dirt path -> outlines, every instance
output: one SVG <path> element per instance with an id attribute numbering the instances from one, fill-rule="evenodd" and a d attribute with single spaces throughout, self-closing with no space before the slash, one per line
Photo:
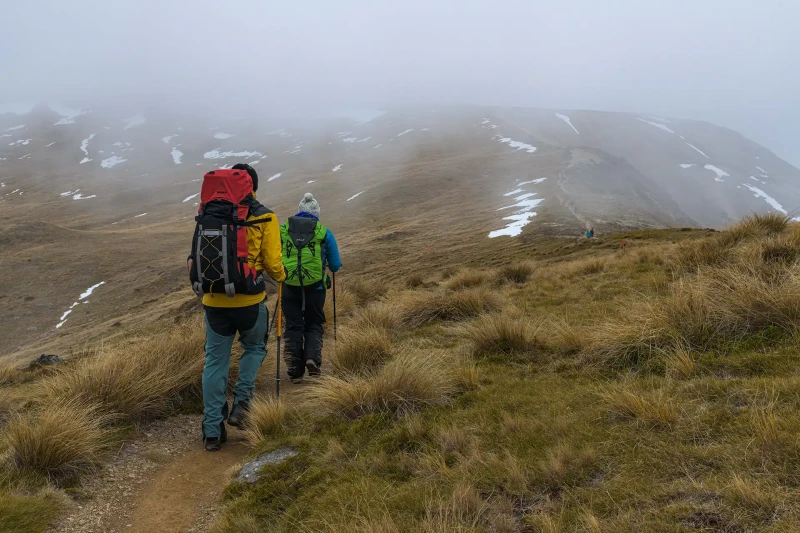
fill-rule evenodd
<path id="1" fill-rule="evenodd" d="M 227 441 L 220 452 L 210 453 L 205 451 L 200 440 L 201 415 L 182 415 L 150 424 L 141 430 L 141 436 L 125 444 L 113 460 L 97 474 L 84 481 L 80 501 L 62 517 L 59 524 L 52 529 L 52 533 L 187 532 L 206 532 L 215 519 L 220 509 L 220 497 L 235 467 L 243 463 L 249 451 L 244 442 L 244 432 L 230 427 Z M 287 378 L 282 384 L 282 397 L 292 395 L 292 388 Z"/>

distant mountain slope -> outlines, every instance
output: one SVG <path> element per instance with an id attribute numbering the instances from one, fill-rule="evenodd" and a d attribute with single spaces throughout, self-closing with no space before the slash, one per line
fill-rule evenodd
<path id="1" fill-rule="evenodd" d="M 800 171 L 737 133 L 707 123 L 641 115 L 580 111 L 461 107 L 393 110 L 291 124 L 249 119 L 214 120 L 203 116 L 179 116 L 160 109 L 142 109 L 119 113 L 42 105 L 0 115 L 0 243 L 5 248 L 0 264 L 0 332 L 0 354 L 59 350 L 91 337 L 116 333 L 120 320 L 123 326 L 157 314 L 157 304 L 181 302 L 185 281 L 184 263 L 203 172 L 245 160 L 261 174 L 259 197 L 283 218 L 292 215 L 303 192 L 312 191 L 320 200 L 324 220 L 338 233 L 349 270 L 387 275 L 400 277 L 421 259 L 434 264 L 502 257 L 503 249 L 541 233 L 578 235 L 589 226 L 601 233 L 628 228 L 693 225 L 720 228 L 750 212 L 776 210 L 795 215 L 800 205 Z M 84 300 L 79 296 L 101 281 L 107 282 Z"/>

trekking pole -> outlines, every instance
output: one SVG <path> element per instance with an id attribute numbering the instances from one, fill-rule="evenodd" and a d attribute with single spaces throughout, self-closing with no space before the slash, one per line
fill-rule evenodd
<path id="1" fill-rule="evenodd" d="M 337 333 L 336 310 L 336 275 L 334 271 L 332 274 L 332 281 L 333 303 L 333 313 L 334 335 L 335 342 L 337 338 Z"/>
<path id="2" fill-rule="evenodd" d="M 280 366 L 281 362 L 281 349 L 282 327 L 282 311 L 281 307 L 282 293 L 282 283 L 278 283 L 277 301 L 276 305 L 277 327 L 276 339 L 277 343 L 276 354 L 276 399 L 279 399 L 280 390 L 281 374 Z"/>

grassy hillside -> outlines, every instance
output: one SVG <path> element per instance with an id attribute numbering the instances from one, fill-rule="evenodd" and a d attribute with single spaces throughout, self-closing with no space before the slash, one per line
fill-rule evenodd
<path id="1" fill-rule="evenodd" d="M 543 531 L 797 531 L 800 378 L 797 374 L 797 326 L 800 322 L 800 228 L 777 216 L 751 217 L 726 232 L 665 230 L 633 233 L 589 241 L 553 237 L 531 240 L 498 255 L 491 265 L 466 269 L 420 269 L 392 283 L 341 280 L 339 340 L 327 344 L 325 375 L 282 404 L 271 400 L 267 375 L 247 435 L 255 453 L 291 444 L 300 454 L 279 466 L 267 466 L 257 485 L 229 485 L 217 531 Z M 178 327 L 137 335 L 83 355 L 52 375 L 5 370 L 0 374 L 0 420 L 4 427 L 2 495 L 4 520 L 41 530 L 64 499 L 48 487 L 79 487 L 81 474 L 106 460 L 108 450 L 139 422 L 179 410 L 195 410 L 203 329 L 191 313 Z"/>

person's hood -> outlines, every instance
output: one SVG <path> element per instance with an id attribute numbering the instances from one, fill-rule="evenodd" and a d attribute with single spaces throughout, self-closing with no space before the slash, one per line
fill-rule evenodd
<path id="1" fill-rule="evenodd" d="M 314 215 L 310 213 L 304 212 L 298 212 L 295 216 L 295 217 L 308 218 L 313 219 L 319 222 L 319 218 Z"/>

